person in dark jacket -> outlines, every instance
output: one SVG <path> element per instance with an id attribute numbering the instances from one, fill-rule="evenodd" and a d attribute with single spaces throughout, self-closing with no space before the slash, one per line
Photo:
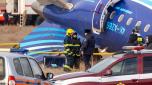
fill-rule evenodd
<path id="1" fill-rule="evenodd" d="M 74 34 L 73 32 L 72 39 L 72 46 L 73 44 L 72 49 L 72 55 L 74 59 L 73 63 L 74 61 L 74 65 L 72 65 L 76 68 L 74 69 L 79 69 L 80 67 L 80 54 L 81 42 L 77 35 L 76 31 Z"/>
<path id="2" fill-rule="evenodd" d="M 90 61 L 92 54 L 93 56 L 93 51 L 95 47 L 95 37 L 93 35 L 91 30 L 90 29 L 86 29 L 85 32 L 85 38 L 82 44 L 81 51 L 82 57 L 83 55 L 83 59 L 85 66 L 85 70 L 89 69 L 91 66 Z"/>
<path id="3" fill-rule="evenodd" d="M 4 19 L 4 24 L 7 25 L 8 25 L 9 19 L 9 15 L 6 10 L 5 10 L 3 15 L 5 20 Z"/>
<path id="4" fill-rule="evenodd" d="M 133 28 L 132 32 L 129 37 L 129 42 L 128 40 L 129 45 L 136 46 L 137 44 L 137 36 L 135 28 L 134 30 Z"/>
<path id="5" fill-rule="evenodd" d="M 139 30 L 135 29 L 133 29 L 131 35 L 130 33 L 128 44 L 134 46 L 142 46 L 144 44 L 144 40 L 140 33 L 139 34 Z"/>
<path id="6" fill-rule="evenodd" d="M 145 40 L 146 41 L 146 45 L 145 49 L 152 49 L 152 35 L 148 35 Z"/>

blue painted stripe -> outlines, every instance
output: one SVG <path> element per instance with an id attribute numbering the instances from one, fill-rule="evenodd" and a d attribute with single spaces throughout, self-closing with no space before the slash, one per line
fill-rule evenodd
<path id="1" fill-rule="evenodd" d="M 30 33 L 30 35 L 39 34 L 53 34 L 51 33 L 58 34 L 66 34 L 66 32 L 62 33 L 64 32 L 52 31 L 41 31 L 39 32 L 34 32 Z"/>
<path id="2" fill-rule="evenodd" d="M 50 34 L 42 34 L 44 35 L 40 34 L 36 34 L 38 35 L 29 35 L 23 39 L 26 40 L 37 38 L 42 37 L 50 36 Z"/>
<path id="3" fill-rule="evenodd" d="M 34 41 L 22 43 L 19 45 L 22 47 L 30 45 L 32 45 L 44 43 L 63 43 L 63 40 L 36 40 L 38 41 Z"/>
<path id="4" fill-rule="evenodd" d="M 24 40 L 28 40 L 33 39 L 46 37 L 50 36 L 50 37 L 54 36 L 52 37 L 60 37 L 64 38 L 64 34 L 54 34 L 48 33 L 50 34 L 40 34 L 30 35 L 24 38 Z"/>
<path id="5" fill-rule="evenodd" d="M 48 31 L 56 31 L 61 32 L 65 32 L 67 31 L 63 28 L 55 28 L 43 27 L 39 28 L 41 27 L 37 28 L 34 30 L 32 31 L 35 32 Z"/>
<path id="6" fill-rule="evenodd" d="M 52 36 L 48 36 L 46 37 L 41 37 L 33 39 L 26 40 L 22 41 L 22 43 L 34 41 L 41 40 L 64 40 L 64 38 L 62 37 L 56 37 Z"/>

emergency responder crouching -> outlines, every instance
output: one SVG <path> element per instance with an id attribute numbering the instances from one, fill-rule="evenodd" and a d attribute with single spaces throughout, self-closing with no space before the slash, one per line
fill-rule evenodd
<path id="1" fill-rule="evenodd" d="M 72 51 L 72 37 L 71 37 L 74 32 L 74 30 L 70 28 L 68 28 L 66 32 L 66 35 L 64 41 L 64 48 L 66 59 L 66 65 L 64 65 L 64 71 L 68 72 L 71 71 L 72 71 L 73 64 Z"/>
<path id="2" fill-rule="evenodd" d="M 85 38 L 82 44 L 81 51 L 82 57 L 83 55 L 83 59 L 85 66 L 85 70 L 89 69 L 91 66 L 90 61 L 92 54 L 93 56 L 93 51 L 95 47 L 95 37 L 93 35 L 91 30 L 90 29 L 86 29 L 85 32 Z"/>
<path id="3" fill-rule="evenodd" d="M 79 69 L 80 67 L 80 52 L 81 42 L 77 35 L 76 31 L 74 34 L 73 32 L 72 39 L 72 46 L 73 44 L 72 50 L 73 54 L 72 55 L 73 57 L 71 58 L 74 58 L 73 61 L 74 59 L 73 63 L 74 61 L 73 65 L 74 63 L 73 67 L 74 65 L 75 69 Z"/>

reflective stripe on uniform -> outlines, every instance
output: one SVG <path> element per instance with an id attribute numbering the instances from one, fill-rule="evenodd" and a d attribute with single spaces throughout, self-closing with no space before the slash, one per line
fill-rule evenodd
<path id="1" fill-rule="evenodd" d="M 72 46 L 80 46 L 80 44 L 64 44 L 65 47 Z"/>
<path id="2" fill-rule="evenodd" d="M 69 46 L 73 46 L 73 44 L 64 44 L 65 47 Z"/>
<path id="3" fill-rule="evenodd" d="M 80 44 L 74 44 L 76 45 L 72 45 L 75 46 L 80 46 Z"/>
<path id="4" fill-rule="evenodd" d="M 72 68 L 69 67 L 71 66 L 65 65 L 63 67 L 68 69 L 72 71 Z"/>
<path id="5" fill-rule="evenodd" d="M 80 56 L 80 54 L 73 54 L 73 56 Z"/>
<path id="6" fill-rule="evenodd" d="M 138 37 L 137 40 L 138 42 L 142 42 L 144 40 L 140 37 Z"/>
<path id="7" fill-rule="evenodd" d="M 70 51 L 70 49 L 65 49 L 66 52 Z"/>
<path id="8" fill-rule="evenodd" d="M 72 52 L 70 52 L 66 54 L 71 55 L 72 55 Z"/>

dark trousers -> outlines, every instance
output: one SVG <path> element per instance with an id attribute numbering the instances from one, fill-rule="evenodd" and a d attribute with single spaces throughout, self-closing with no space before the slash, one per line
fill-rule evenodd
<path id="1" fill-rule="evenodd" d="M 79 69 L 80 67 L 80 56 L 74 56 L 74 65 L 75 69 Z"/>
<path id="2" fill-rule="evenodd" d="M 67 57 L 66 55 L 67 61 L 66 65 L 70 66 L 70 68 L 73 68 L 74 62 L 74 57 L 69 55 Z"/>
<path id="3" fill-rule="evenodd" d="M 90 62 L 91 56 L 92 55 L 86 54 L 83 55 L 83 59 L 85 66 L 85 70 L 89 69 L 91 66 Z"/>

